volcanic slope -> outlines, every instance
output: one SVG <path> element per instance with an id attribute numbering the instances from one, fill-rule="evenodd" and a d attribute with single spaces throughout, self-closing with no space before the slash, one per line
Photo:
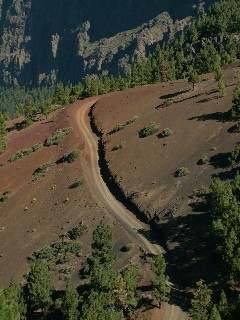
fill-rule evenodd
<path id="1" fill-rule="evenodd" d="M 85 154 L 85 144 L 80 132 L 76 114 L 82 103 L 80 102 L 59 111 L 57 115 L 53 115 L 52 119 L 40 121 L 21 131 L 13 131 L 7 136 L 8 146 L 6 150 L 0 157 L 0 196 L 6 191 L 10 190 L 9 198 L 5 201 L 0 203 L 0 282 L 6 286 L 13 276 L 19 281 L 23 281 L 23 276 L 30 269 L 26 259 L 35 251 L 45 246 L 51 245 L 58 237 L 82 222 L 88 226 L 88 233 L 82 240 L 83 246 L 82 259 L 73 259 L 70 264 L 74 268 L 73 275 L 73 281 L 77 284 L 79 280 L 78 271 L 90 253 L 90 247 L 92 240 L 92 233 L 102 218 L 108 222 L 113 229 L 114 250 L 119 258 L 119 267 L 126 265 L 129 260 L 135 261 L 140 254 L 138 245 L 130 253 L 124 253 L 120 250 L 126 243 L 136 243 L 134 236 L 118 223 L 117 219 L 112 216 L 90 188 L 82 164 L 85 158 L 88 163 L 88 154 Z M 31 147 L 35 144 L 42 143 L 57 129 L 72 127 L 72 132 L 60 144 L 49 147 L 44 147 L 14 162 L 9 161 L 18 151 Z M 61 163 L 60 159 L 66 153 L 78 147 L 81 151 L 80 157 L 72 163 Z M 36 170 L 46 163 L 54 164 L 44 174 L 34 175 Z M 75 181 L 82 178 L 86 179 L 84 184 L 77 188 L 69 188 Z M 64 281 L 58 281 L 58 277 L 55 277 L 55 288 L 62 288 Z"/>
<path id="2" fill-rule="evenodd" d="M 233 171 L 229 166 L 229 156 L 239 139 L 239 134 L 234 130 L 237 124 L 230 120 L 228 111 L 232 102 L 232 93 L 236 85 L 235 70 L 240 65 L 238 61 L 224 68 L 224 82 L 226 86 L 227 95 L 221 99 L 215 89 L 217 85 L 212 74 L 203 75 L 193 91 L 187 79 L 169 83 L 157 84 L 129 90 L 122 93 L 115 93 L 98 101 L 92 111 L 93 125 L 99 131 L 102 141 L 101 152 L 105 166 L 105 174 L 110 183 L 124 198 L 126 203 L 134 205 L 145 217 L 156 231 L 160 242 L 166 249 L 167 253 L 166 258 L 172 268 L 180 288 L 187 291 L 195 286 L 196 281 L 203 277 L 209 283 L 216 281 L 215 263 L 211 248 L 211 243 L 208 237 L 209 209 L 206 204 L 206 194 L 214 176 L 218 175 L 223 178 L 230 178 Z M 159 131 L 150 136 L 143 138 L 139 137 L 139 131 L 154 121 Z M 185 167 L 189 174 L 182 177 L 177 176 L 178 169 Z M 169 136 L 163 138 L 162 133 L 166 128 L 171 129 Z M 125 124 L 123 130 L 115 130 L 119 124 Z"/>

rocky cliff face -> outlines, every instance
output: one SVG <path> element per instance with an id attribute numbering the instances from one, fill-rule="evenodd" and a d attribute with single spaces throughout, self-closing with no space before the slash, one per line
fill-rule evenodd
<path id="1" fill-rule="evenodd" d="M 0 85 L 29 85 L 52 84 L 58 81 L 68 82 L 66 81 L 76 82 L 81 81 L 86 74 L 124 73 L 136 60 L 143 57 L 157 43 L 170 35 L 183 29 L 187 25 L 189 15 L 197 14 L 197 10 L 192 7 L 200 2 L 196 0 L 186 0 L 180 3 L 176 0 L 114 0 L 50 0 L 0 0 L 0 71 Z M 208 4 L 214 1 L 204 1 Z"/>

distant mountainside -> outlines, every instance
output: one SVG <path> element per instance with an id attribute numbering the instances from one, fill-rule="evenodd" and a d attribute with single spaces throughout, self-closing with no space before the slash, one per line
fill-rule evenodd
<path id="1" fill-rule="evenodd" d="M 180 2 L 176 0 L 124 0 L 109 1 L 83 0 L 0 0 L 0 71 L 0 85 L 30 85 L 51 84 L 61 81 L 66 82 L 70 81 L 74 83 L 80 81 L 86 74 L 123 73 L 139 58 L 144 57 L 149 50 L 160 41 L 183 29 L 188 23 L 190 15 L 197 15 L 199 8 L 199 0 L 187 0 Z M 210 5 L 215 0 L 205 0 L 206 6 Z"/>

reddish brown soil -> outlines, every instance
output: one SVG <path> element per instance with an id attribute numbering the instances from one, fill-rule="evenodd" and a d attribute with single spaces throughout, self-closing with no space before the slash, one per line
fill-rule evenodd
<path id="1" fill-rule="evenodd" d="M 194 190 L 204 187 L 209 187 L 214 175 L 218 174 L 223 178 L 231 177 L 233 171 L 228 166 L 228 160 L 229 154 L 234 148 L 239 139 L 239 134 L 231 132 L 235 123 L 230 121 L 227 116 L 227 112 L 231 104 L 233 90 L 235 86 L 234 68 L 239 66 L 239 61 L 224 70 L 224 81 L 227 88 L 227 96 L 221 99 L 214 90 L 216 83 L 212 74 L 204 75 L 194 91 L 185 79 L 167 84 L 158 84 L 129 90 L 122 93 L 115 93 L 98 101 L 93 112 L 94 120 L 98 128 L 103 134 L 106 153 L 106 160 L 110 170 L 127 197 L 135 196 L 133 201 L 149 220 L 157 222 L 159 236 L 163 244 L 165 243 L 168 251 L 167 258 L 174 268 L 180 286 L 192 288 L 197 280 L 202 277 L 209 281 L 213 281 L 216 277 L 212 267 L 215 263 L 207 233 L 209 215 L 205 203 L 201 197 L 192 198 Z M 159 133 L 146 138 L 139 138 L 139 131 L 150 122 L 155 122 L 159 128 Z M 109 134 L 116 125 L 134 117 L 138 114 L 138 119 L 124 129 L 114 134 Z M 178 179 L 173 175 L 181 167 L 187 167 L 190 171 L 189 175 Z M 167 108 L 157 108 L 166 98 L 173 98 L 176 102 Z M 167 138 L 160 138 L 158 134 L 166 128 L 173 129 L 173 135 Z M 198 165 L 199 160 L 207 155 L 210 159 L 210 165 Z M 113 147 L 120 142 L 125 142 L 124 148 L 117 151 L 112 151 Z M 174 208 L 174 215 L 169 213 Z"/>
<path id="2" fill-rule="evenodd" d="M 0 233 L 0 282 L 6 285 L 13 276 L 21 282 L 28 269 L 27 258 L 34 251 L 53 242 L 62 234 L 71 229 L 82 221 L 89 226 L 89 233 L 82 239 L 83 245 L 83 258 L 72 261 L 75 271 L 73 276 L 75 283 L 79 281 L 78 272 L 83 262 L 90 253 L 90 246 L 92 239 L 92 232 L 101 219 L 105 218 L 113 228 L 114 248 L 119 257 L 119 268 L 126 264 L 130 259 L 136 259 L 137 248 L 128 253 L 122 253 L 120 250 L 124 244 L 132 241 L 131 236 L 122 228 L 97 199 L 88 186 L 88 182 L 75 190 L 68 187 L 78 178 L 84 176 L 82 168 L 82 158 L 85 157 L 84 143 L 79 131 L 76 112 L 81 105 L 76 104 L 59 111 L 57 122 L 42 121 L 20 131 L 13 131 L 7 136 L 8 144 L 7 150 L 0 157 L 0 176 L 0 195 L 9 188 L 13 191 L 6 202 L 0 204 L 0 228 L 5 228 Z M 7 162 L 17 151 L 31 146 L 36 143 L 43 143 L 48 136 L 56 130 L 65 127 L 72 127 L 73 131 L 60 145 L 42 149 L 14 163 Z M 32 176 L 34 171 L 45 162 L 56 162 L 65 153 L 77 147 L 83 151 L 81 157 L 72 164 L 55 164 L 44 176 L 34 180 Z M 56 286 L 61 288 L 62 282 L 56 281 Z M 31 202 L 35 197 L 36 203 Z"/>

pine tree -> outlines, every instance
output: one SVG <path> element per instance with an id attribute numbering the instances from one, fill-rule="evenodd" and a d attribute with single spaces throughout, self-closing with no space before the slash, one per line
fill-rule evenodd
<path id="1" fill-rule="evenodd" d="M 0 319 L 3 320 L 20 320 L 20 315 L 18 305 L 13 296 L 9 290 L 4 293 L 4 291 L 2 286 L 0 283 Z"/>
<path id="2" fill-rule="evenodd" d="M 211 311 L 211 313 L 209 319 L 210 320 L 222 320 L 222 319 L 216 306 L 217 305 L 214 305 Z"/>
<path id="3" fill-rule="evenodd" d="M 159 302 L 159 309 L 161 306 L 161 302 L 164 301 L 169 301 L 169 295 L 171 290 L 167 283 L 169 279 L 165 274 L 166 270 L 166 263 L 164 257 L 161 255 L 157 255 L 154 260 L 154 262 L 152 266 L 152 270 L 155 274 L 156 276 L 152 279 L 152 283 L 154 294 L 156 298 Z"/>
<path id="4" fill-rule="evenodd" d="M 79 318 L 79 313 L 78 309 L 79 301 L 79 296 L 77 290 L 71 287 L 71 286 L 68 282 L 66 289 L 63 299 L 62 305 L 62 309 L 61 309 L 63 316 L 63 320 L 78 320 Z"/>
<path id="5" fill-rule="evenodd" d="M 0 150 L 5 149 L 7 145 L 7 143 L 5 139 L 6 133 L 7 135 L 5 120 L 3 115 L 0 111 Z"/>
<path id="6" fill-rule="evenodd" d="M 221 79 L 218 83 L 217 90 L 218 91 L 221 98 L 225 96 L 226 96 L 226 88 L 222 80 Z"/>
<path id="7" fill-rule="evenodd" d="M 27 276 L 27 282 L 28 296 L 31 308 L 34 310 L 43 309 L 43 310 L 47 310 L 52 303 L 51 295 L 52 293 L 52 286 L 49 271 L 48 266 L 46 262 L 40 260 L 36 260 L 31 266 L 31 270 Z"/>
<path id="8" fill-rule="evenodd" d="M 202 279 L 197 284 L 197 289 L 195 293 L 194 292 L 194 297 L 191 301 L 192 306 L 190 310 L 191 315 L 193 320 L 208 320 L 209 314 L 210 309 L 211 311 L 212 301 L 212 297 L 211 299 L 212 292 L 207 286 Z"/>
<path id="9" fill-rule="evenodd" d="M 191 83 L 192 83 L 193 87 L 193 91 L 195 88 L 195 84 L 200 82 L 200 79 L 198 74 L 196 70 L 194 69 L 192 68 L 194 67 L 190 67 L 188 74 L 188 82 Z"/>
<path id="10" fill-rule="evenodd" d="M 12 279 L 10 283 L 8 288 L 6 290 L 12 297 L 14 301 L 18 304 L 18 309 L 20 314 L 20 318 L 21 320 L 25 320 L 26 318 L 27 309 L 26 294 L 23 287 L 18 283 L 17 283 L 15 279 Z"/>
<path id="11" fill-rule="evenodd" d="M 218 309 L 221 315 L 221 316 L 225 318 L 227 316 L 228 312 L 228 303 L 226 295 L 223 289 L 221 292 L 219 304 L 218 305 Z"/>

